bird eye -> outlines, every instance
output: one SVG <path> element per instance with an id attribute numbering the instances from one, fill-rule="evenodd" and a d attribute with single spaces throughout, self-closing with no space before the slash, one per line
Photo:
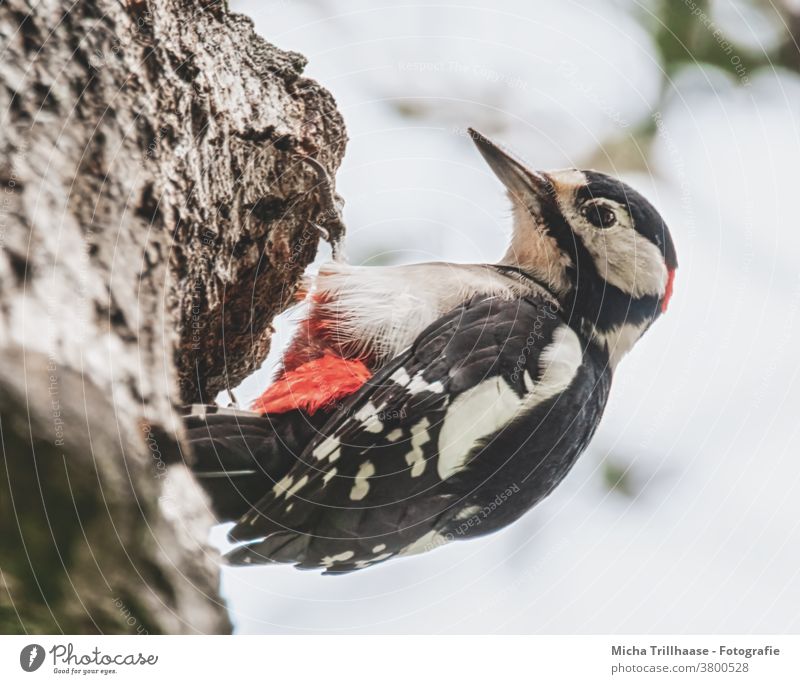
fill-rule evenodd
<path id="1" fill-rule="evenodd" d="M 606 205 L 599 203 L 591 203 L 583 206 L 580 213 L 593 225 L 598 228 L 606 229 L 615 225 L 617 221 L 614 211 Z"/>

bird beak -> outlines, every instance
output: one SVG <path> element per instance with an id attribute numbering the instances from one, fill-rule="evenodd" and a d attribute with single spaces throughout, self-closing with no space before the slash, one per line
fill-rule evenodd
<path id="1" fill-rule="evenodd" d="M 468 128 L 469 135 L 482 155 L 496 175 L 505 186 L 513 198 L 528 209 L 541 208 L 543 203 L 553 194 L 554 190 L 552 185 L 545 176 L 540 173 L 530 170 L 495 143 L 474 129 Z"/>

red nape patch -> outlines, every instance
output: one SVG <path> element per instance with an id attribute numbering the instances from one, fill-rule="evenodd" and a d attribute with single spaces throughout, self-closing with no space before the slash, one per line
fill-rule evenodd
<path id="1" fill-rule="evenodd" d="M 662 313 L 667 312 L 668 305 L 673 293 L 674 280 L 675 274 L 676 269 L 668 269 L 668 280 L 666 286 L 665 293 L 663 297 L 661 305 L 661 309 Z"/>
<path id="2" fill-rule="evenodd" d="M 266 390 L 252 405 L 252 409 L 260 413 L 283 413 L 296 409 L 301 409 L 312 415 L 319 409 L 344 398 L 358 390 L 371 376 L 369 369 L 360 361 L 344 359 L 326 352 L 323 356 L 309 361 L 286 373 Z"/>

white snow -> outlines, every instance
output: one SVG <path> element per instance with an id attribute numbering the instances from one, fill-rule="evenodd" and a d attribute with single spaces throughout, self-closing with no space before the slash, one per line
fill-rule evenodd
<path id="1" fill-rule="evenodd" d="M 367 632 L 796 632 L 800 627 L 800 385 L 797 379 L 800 295 L 798 189 L 800 78 L 780 71 L 748 72 L 750 87 L 712 69 L 693 66 L 675 77 L 668 105 L 653 117 L 660 131 L 638 174 L 622 174 L 662 210 L 674 234 L 680 263 L 670 310 L 620 364 L 604 420 L 591 446 L 570 476 L 545 503 L 506 531 L 332 579 L 283 567 L 223 570 L 223 588 L 239 633 Z M 336 184 L 347 201 L 348 253 L 353 261 L 494 260 L 504 251 L 510 213 L 500 187 L 462 131 L 469 124 L 495 136 L 540 168 L 594 165 L 610 170 L 630 167 L 632 126 L 651 115 L 661 75 L 652 41 L 629 14 L 629 2 L 532 3 L 510 0 L 484 8 L 397 2 L 380 10 L 365 3 L 238 1 L 233 6 L 252 15 L 258 29 L 278 46 L 303 52 L 310 60 L 307 72 L 332 90 L 348 123 L 351 142 Z M 605 457 L 629 471 L 634 497 L 604 487 L 601 466 Z M 239 400 L 255 397 L 266 382 L 280 342 L 264 369 L 241 387 Z M 276 326 L 283 341 L 291 331 L 284 318 Z"/>

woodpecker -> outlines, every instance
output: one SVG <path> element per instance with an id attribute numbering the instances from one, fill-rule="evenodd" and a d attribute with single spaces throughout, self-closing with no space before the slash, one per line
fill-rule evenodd
<path id="1" fill-rule="evenodd" d="M 226 556 L 233 565 L 284 563 L 337 575 L 495 531 L 519 519 L 558 486 L 589 443 L 600 421 L 618 363 L 656 319 L 668 309 L 677 263 L 675 248 L 663 218 L 643 196 L 623 182 L 599 172 L 573 169 L 536 172 L 486 137 L 469 128 L 477 148 L 506 189 L 513 208 L 512 240 L 504 257 L 496 264 L 427 263 L 388 267 L 362 267 L 339 263 L 327 264 L 304 289 L 309 311 L 286 351 L 275 380 L 248 411 L 198 405 L 185 420 L 195 456 L 194 468 L 220 518 L 236 521 L 228 536 L 236 545 Z"/>

